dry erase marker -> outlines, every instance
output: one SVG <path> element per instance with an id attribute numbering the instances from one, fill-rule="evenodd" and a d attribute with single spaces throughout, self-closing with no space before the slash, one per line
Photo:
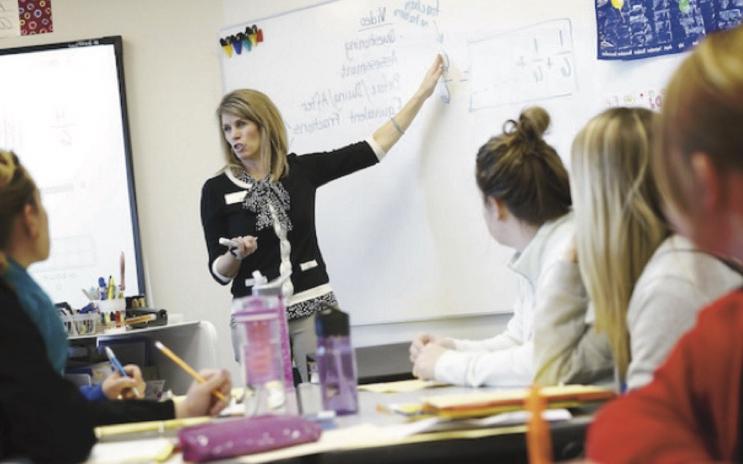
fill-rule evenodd
<path id="1" fill-rule="evenodd" d="M 131 378 L 126 372 L 121 364 L 118 360 L 113 352 L 110 347 L 106 346 L 105 351 L 108 358 L 112 365 L 115 369 L 121 376 L 127 378 Z M 132 389 L 138 399 L 142 397 L 140 393 L 136 387 L 132 387 Z"/>
<path id="2" fill-rule="evenodd" d="M 235 248 L 239 248 L 238 244 L 235 241 L 222 237 L 220 238 L 219 239 L 219 244 L 225 246 Z"/>

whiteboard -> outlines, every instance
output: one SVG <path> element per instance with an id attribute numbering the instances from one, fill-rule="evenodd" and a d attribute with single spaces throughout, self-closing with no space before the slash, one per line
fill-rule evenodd
<path id="1" fill-rule="evenodd" d="M 135 295 L 144 290 L 124 92 L 120 36 L 76 42 L 0 50 L 0 147 L 15 151 L 36 182 L 49 217 L 51 253 L 47 261 L 30 266 L 29 271 L 55 302 L 67 301 L 74 307 L 81 307 L 88 302 L 81 290 L 95 285 L 98 277 L 112 275 L 119 284 L 119 255 L 123 251 L 126 257 L 126 295 Z"/>
<path id="2" fill-rule="evenodd" d="M 223 38 L 255 24 L 263 33 L 264 41 L 238 55 L 222 55 L 223 89 L 252 88 L 268 93 L 283 114 L 289 132 L 290 150 L 299 154 L 330 149 L 366 138 L 412 95 L 436 53 L 445 52 L 450 63 L 443 80 L 407 133 L 379 165 L 326 185 L 317 192 L 318 235 L 333 287 L 342 306 L 351 312 L 354 325 L 434 319 L 455 316 L 509 311 L 515 298 L 515 278 L 506 266 L 513 252 L 497 244 L 489 237 L 482 215 L 482 201 L 474 180 L 474 160 L 477 149 L 526 106 L 540 104 L 550 112 L 554 123 L 547 137 L 568 164 L 571 138 L 590 117 L 610 105 L 639 105 L 656 108 L 662 105 L 663 85 L 681 55 L 634 62 L 599 62 L 596 58 L 596 31 L 594 3 L 583 0 L 548 2 L 541 0 L 338 0 L 262 19 L 250 19 L 220 31 Z"/>

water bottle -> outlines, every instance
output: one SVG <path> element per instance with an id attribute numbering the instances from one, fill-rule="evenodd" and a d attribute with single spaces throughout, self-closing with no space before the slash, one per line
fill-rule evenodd
<path id="1" fill-rule="evenodd" d="M 253 296 L 262 298 L 266 306 L 275 311 L 279 320 L 280 328 L 280 333 L 279 333 L 285 380 L 285 384 L 288 388 L 293 390 L 294 384 L 294 380 L 291 347 L 289 335 L 287 317 L 282 290 L 289 278 L 289 274 L 280 277 L 269 283 L 265 277 L 258 270 L 253 273 L 254 282 L 252 293 Z"/>
<path id="2" fill-rule="evenodd" d="M 268 283 L 265 277 L 256 271 L 254 274 L 255 284 L 253 288 L 253 295 L 234 300 L 233 315 L 239 330 L 246 389 L 245 407 L 246 415 L 288 413 L 298 413 L 294 388 L 287 320 L 281 292 L 282 285 L 285 278 Z"/>
<path id="3" fill-rule="evenodd" d="M 247 297 L 239 300 L 241 308 L 233 314 L 240 336 L 241 356 L 244 369 L 246 391 L 244 401 L 246 415 L 280 414 L 287 412 L 287 391 L 285 380 L 280 337 L 280 322 L 275 310 L 266 305 L 263 298 Z"/>
<path id="4" fill-rule="evenodd" d="M 352 414 L 358 411 L 357 381 L 355 356 L 350 339 L 350 324 L 348 314 L 333 306 L 324 304 L 322 309 L 316 314 L 316 330 L 318 341 L 316 356 L 317 367 L 319 374 L 323 409 L 335 411 L 337 415 Z"/>

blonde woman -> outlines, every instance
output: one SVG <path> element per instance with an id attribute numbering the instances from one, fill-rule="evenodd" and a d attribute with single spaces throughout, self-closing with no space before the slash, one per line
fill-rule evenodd
<path id="1" fill-rule="evenodd" d="M 318 188 L 331 181 L 378 163 L 408 128 L 424 103 L 430 97 L 443 70 L 443 59 L 438 55 L 414 96 L 366 140 L 330 152 L 302 155 L 288 154 L 286 128 L 278 110 L 269 97 L 258 91 L 246 89 L 233 91 L 224 97 L 216 112 L 223 135 L 223 147 L 227 165 L 218 175 L 207 180 L 202 189 L 201 216 L 209 258 L 209 269 L 215 280 L 222 285 L 230 284 L 233 298 L 251 295 L 253 271 L 259 271 L 270 280 L 291 275 L 282 288 L 287 302 L 287 313 L 295 363 L 303 379 L 307 381 L 307 354 L 314 353 L 316 346 L 314 316 L 322 302 L 337 304 L 319 247 L 315 225 L 315 196 Z M 240 358 L 234 329 L 233 344 L 235 359 Z M 221 238 L 228 238 L 233 243 L 225 247 L 220 243 Z"/>
<path id="2" fill-rule="evenodd" d="M 587 454 L 594 462 L 743 462 L 743 314 L 743 291 L 739 288 L 710 305 L 701 312 L 696 326 L 681 339 L 649 385 L 611 403 L 601 410 L 589 431 L 587 443 Z M 743 261 L 743 94 L 743 26 L 737 29 L 712 35 L 705 39 L 677 70 L 668 86 L 660 125 L 661 149 L 653 165 L 669 217 L 680 232 L 690 238 L 703 249 Z"/>
<path id="3" fill-rule="evenodd" d="M 620 390 L 637 388 L 651 381 L 655 369 L 664 361 L 674 344 L 694 323 L 701 307 L 743 283 L 743 278 L 723 261 L 694 247 L 687 239 L 672 233 L 663 216 L 659 197 L 650 164 L 653 152 L 653 128 L 655 115 L 649 110 L 638 108 L 613 108 L 595 117 L 579 132 L 573 143 L 571 185 L 574 197 L 576 229 L 575 241 L 578 264 L 565 259 L 558 271 L 556 281 L 569 282 L 582 278 L 595 311 L 596 329 L 607 334 Z M 583 310 L 558 307 L 537 325 L 535 337 L 538 368 L 537 381 L 546 384 L 571 381 L 569 373 L 596 355 L 603 356 L 586 343 L 590 336 L 583 322 L 586 316 Z"/>

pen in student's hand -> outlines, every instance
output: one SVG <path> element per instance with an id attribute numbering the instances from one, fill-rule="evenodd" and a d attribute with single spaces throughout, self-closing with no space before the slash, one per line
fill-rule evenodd
<path id="1" fill-rule="evenodd" d="M 126 372 L 121 364 L 116 357 L 114 353 L 110 347 L 106 346 L 105 351 L 108 358 L 112 365 L 121 376 L 127 378 L 131 378 Z M 141 394 L 136 387 L 132 387 L 132 389 L 135 394 L 137 398 L 142 398 Z"/>
<path id="2" fill-rule="evenodd" d="M 168 348 L 163 345 L 160 341 L 156 341 L 154 344 L 163 354 L 169 358 L 190 375 L 199 383 L 205 383 L 206 379 L 197 372 L 183 360 Z M 212 390 L 211 394 L 228 404 L 229 402 L 222 392 L 216 390 Z"/>

